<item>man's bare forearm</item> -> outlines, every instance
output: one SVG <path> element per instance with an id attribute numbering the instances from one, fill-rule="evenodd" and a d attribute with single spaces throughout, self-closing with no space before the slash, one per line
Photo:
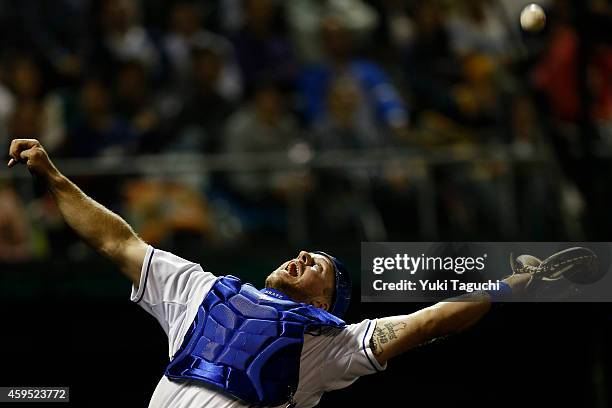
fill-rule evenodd
<path id="1" fill-rule="evenodd" d="M 434 339 L 463 331 L 473 325 L 485 315 L 490 308 L 490 298 L 485 294 L 474 294 L 472 299 L 463 301 L 456 300 L 441 302 L 411 314 L 394 316 L 378 319 L 375 329 L 370 341 L 370 348 L 381 364 L 395 356 Z"/>
<path id="2" fill-rule="evenodd" d="M 402 316 L 394 316 L 378 319 L 375 329 L 370 341 L 370 348 L 378 360 L 382 364 L 392 357 L 396 356 L 430 340 L 460 332 L 470 327 L 480 320 L 489 311 L 491 304 L 491 296 L 485 292 L 475 292 L 475 293 L 444 301 L 411 314 Z M 510 276 L 503 281 L 510 286 L 513 292 L 520 293 L 524 288 L 530 278 L 528 274 Z"/>
<path id="3" fill-rule="evenodd" d="M 13 139 L 9 149 L 10 159 L 6 165 L 11 168 L 21 163 L 25 164 L 33 176 L 44 181 L 54 198 L 65 221 L 79 236 L 97 251 L 111 260 L 120 267 L 121 271 L 137 286 L 139 282 L 140 273 L 147 248 L 146 244 L 139 239 L 132 229 L 124 220 L 89 197 L 84 193 L 73 183 L 60 173 L 48 156 L 45 150 L 37 139 Z"/>
<path id="4" fill-rule="evenodd" d="M 132 228 L 120 217 L 89 197 L 65 176 L 58 172 L 48 178 L 48 186 L 66 223 L 86 242 L 98 252 L 116 262 L 122 264 L 123 247 L 132 240 L 138 239 Z"/>

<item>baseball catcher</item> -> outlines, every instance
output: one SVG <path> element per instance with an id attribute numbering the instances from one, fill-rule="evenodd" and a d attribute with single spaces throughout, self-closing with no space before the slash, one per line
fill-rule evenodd
<path id="1" fill-rule="evenodd" d="M 203 270 L 201 266 L 145 244 L 124 220 L 90 198 L 58 171 L 39 142 L 32 139 L 18 139 L 11 142 L 9 168 L 21 162 L 38 178 L 44 181 L 66 222 L 78 235 L 98 252 L 112 261 L 133 284 L 131 299 L 156 318 L 167 335 L 170 361 L 150 401 L 150 407 L 177 407 L 316 406 L 324 392 L 347 387 L 361 376 L 385 370 L 388 360 L 430 340 L 465 330 L 479 320 L 489 309 L 494 298 L 521 294 L 531 280 L 554 279 L 572 269 L 571 256 L 552 257 L 542 262 L 524 255 L 513 261 L 514 274 L 503 280 L 502 289 L 496 293 L 479 292 L 436 304 L 411 314 L 385 317 L 348 324 L 342 320 L 349 305 L 351 290 L 350 275 L 341 261 L 324 252 L 302 250 L 295 257 L 284 262 L 266 278 L 265 286 L 261 291 L 233 276 L 217 276 Z"/>

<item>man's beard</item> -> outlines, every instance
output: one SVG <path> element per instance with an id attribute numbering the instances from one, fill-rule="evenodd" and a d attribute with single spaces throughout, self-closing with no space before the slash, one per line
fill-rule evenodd
<path id="1" fill-rule="evenodd" d="M 296 287 L 295 283 L 290 282 L 281 275 L 280 274 L 284 272 L 275 271 L 267 277 L 265 283 L 265 287 L 277 290 L 283 293 L 288 296 L 293 300 L 299 302 L 307 302 L 308 297 L 300 288 Z"/>

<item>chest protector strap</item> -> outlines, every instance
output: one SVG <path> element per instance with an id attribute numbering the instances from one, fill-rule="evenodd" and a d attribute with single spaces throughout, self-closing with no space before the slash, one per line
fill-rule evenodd
<path id="1" fill-rule="evenodd" d="M 250 404 L 257 405 L 278 405 L 288 401 L 298 387 L 300 359 L 305 333 L 328 326 L 341 328 L 346 324 L 337 317 L 319 308 L 292 301 L 282 293 L 270 289 L 258 290 L 249 284 L 242 284 L 238 278 L 229 275 L 218 278 L 198 309 L 197 316 L 185 336 L 181 346 L 165 371 L 166 377 L 176 380 L 197 380 L 213 385 Z"/>

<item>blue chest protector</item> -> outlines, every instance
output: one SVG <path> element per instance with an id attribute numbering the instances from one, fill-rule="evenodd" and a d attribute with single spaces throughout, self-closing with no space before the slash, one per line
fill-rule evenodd
<path id="1" fill-rule="evenodd" d="M 305 332 L 318 329 L 325 326 L 342 327 L 346 324 L 337 317 L 319 308 L 292 301 L 282 293 L 270 289 L 258 290 L 249 284 L 243 284 L 237 277 L 225 276 L 217 279 L 200 306 L 196 318 L 186 334 L 181 346 L 164 373 L 168 378 L 177 380 L 188 379 L 198 380 L 213 385 L 250 404 L 259 405 L 278 405 L 288 401 L 298 387 L 300 359 Z"/>

